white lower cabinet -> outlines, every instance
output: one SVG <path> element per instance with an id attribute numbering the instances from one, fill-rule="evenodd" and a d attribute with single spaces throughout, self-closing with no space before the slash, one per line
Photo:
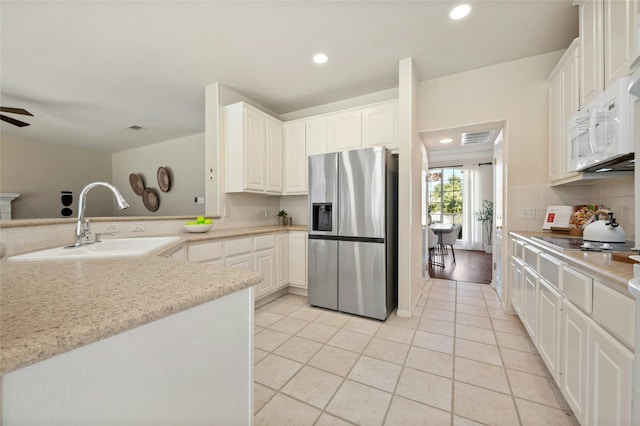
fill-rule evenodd
<path id="1" fill-rule="evenodd" d="M 562 334 L 561 352 L 562 356 L 561 371 L 558 382 L 560 389 L 580 424 L 585 424 L 587 387 L 587 369 L 589 317 L 572 304 L 567 299 L 563 299 L 562 310 Z"/>
<path id="2" fill-rule="evenodd" d="M 286 233 L 276 234 L 276 288 L 278 289 L 288 285 L 289 283 L 289 235 Z"/>
<path id="3" fill-rule="evenodd" d="M 631 425 L 631 418 L 632 374 L 633 354 L 616 340 L 612 336 L 593 321 L 591 321 L 589 331 L 589 368 L 587 413 L 586 424 L 591 425 Z"/>
<path id="4" fill-rule="evenodd" d="M 523 316 L 521 318 L 524 326 L 533 341 L 537 346 L 537 285 L 538 277 L 534 270 L 528 266 L 524 266 L 524 277 L 523 281 L 524 293 Z"/>
<path id="5" fill-rule="evenodd" d="M 259 273 L 263 276 L 263 281 L 258 286 L 256 293 L 256 298 L 269 294 L 275 290 L 276 286 L 275 274 L 276 270 L 275 261 L 275 253 L 273 249 L 268 249 L 266 250 L 262 250 L 254 253 L 254 259 L 255 271 Z"/>
<path id="6" fill-rule="evenodd" d="M 253 270 L 252 255 L 250 254 L 245 254 L 239 255 L 234 256 L 226 257 L 224 261 L 224 266 L 229 268 L 241 270 L 251 271 Z"/>
<path id="7" fill-rule="evenodd" d="M 524 297 L 523 276 L 524 265 L 522 261 L 514 256 L 511 256 L 511 277 L 512 281 L 511 290 L 512 305 L 518 315 L 522 316 L 523 314 Z"/>
<path id="8" fill-rule="evenodd" d="M 293 286 L 306 289 L 307 285 L 307 233 L 303 232 L 293 231 L 289 233 L 289 284 Z"/>
<path id="9" fill-rule="evenodd" d="M 539 353 L 553 377 L 557 380 L 560 372 L 560 355 L 561 341 L 560 337 L 561 329 L 561 320 L 562 298 L 561 294 L 555 289 L 545 279 L 538 279 L 538 309 L 537 316 L 538 320 L 537 335 Z"/>

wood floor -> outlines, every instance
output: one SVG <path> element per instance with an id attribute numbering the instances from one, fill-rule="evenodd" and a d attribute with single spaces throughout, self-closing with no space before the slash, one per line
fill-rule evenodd
<path id="1" fill-rule="evenodd" d="M 490 284 L 492 276 L 491 264 L 493 256 L 482 251 L 462 250 L 455 250 L 456 260 L 454 265 L 453 258 L 450 248 L 449 252 L 442 257 L 444 260 L 444 267 L 429 267 L 428 271 L 430 277 L 460 281 Z"/>

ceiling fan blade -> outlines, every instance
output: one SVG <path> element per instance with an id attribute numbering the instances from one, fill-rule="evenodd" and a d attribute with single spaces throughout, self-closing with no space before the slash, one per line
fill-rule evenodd
<path id="1" fill-rule="evenodd" d="M 21 108 L 1 107 L 0 106 L 0 111 L 2 112 L 13 113 L 17 114 L 33 116 L 33 114 L 32 114 L 26 110 Z"/>
<path id="2" fill-rule="evenodd" d="M 7 122 L 16 126 L 21 127 L 29 126 L 30 124 L 31 123 L 26 123 L 22 121 L 11 118 L 4 115 L 0 114 L 0 120 Z"/>

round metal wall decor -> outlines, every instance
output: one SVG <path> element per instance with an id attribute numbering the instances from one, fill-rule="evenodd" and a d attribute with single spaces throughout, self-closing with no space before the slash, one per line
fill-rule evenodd
<path id="1" fill-rule="evenodd" d="M 145 188 L 142 195 L 142 199 L 145 206 L 149 211 L 154 212 L 158 210 L 160 202 L 159 196 L 157 192 L 152 188 Z"/>
<path id="2" fill-rule="evenodd" d="M 145 184 L 142 178 L 139 174 L 133 173 L 132 172 L 129 176 L 129 181 L 132 189 L 136 195 L 141 196 L 143 195 L 143 191 L 145 190 Z"/>
<path id="3" fill-rule="evenodd" d="M 167 192 L 170 190 L 171 184 L 171 178 L 168 169 L 164 167 L 159 167 L 157 171 L 157 179 L 159 187 L 162 192 Z"/>

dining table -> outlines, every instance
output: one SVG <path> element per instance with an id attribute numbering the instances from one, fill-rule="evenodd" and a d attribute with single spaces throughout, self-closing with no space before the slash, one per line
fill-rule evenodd
<path id="1" fill-rule="evenodd" d="M 443 247 L 442 238 L 443 234 L 451 233 L 453 231 L 454 225 L 452 224 L 439 223 L 435 223 L 428 226 L 438 237 L 437 246 L 441 248 Z"/>

